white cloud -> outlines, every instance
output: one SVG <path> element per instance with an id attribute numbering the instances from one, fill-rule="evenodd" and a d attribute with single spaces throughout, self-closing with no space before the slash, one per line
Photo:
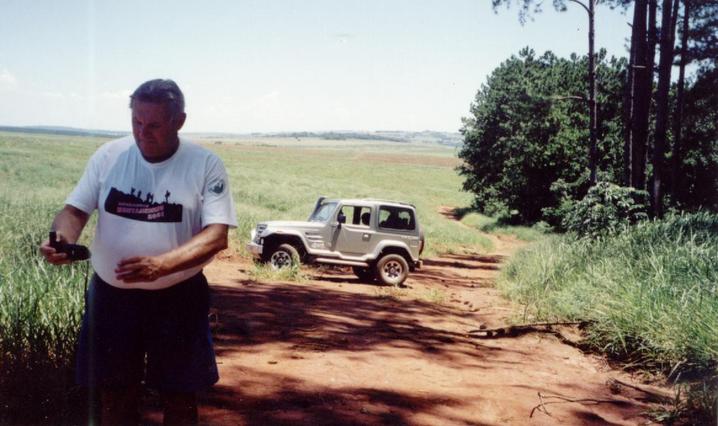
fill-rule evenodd
<path id="1" fill-rule="evenodd" d="M 13 88 L 17 86 L 17 79 L 10 71 L 5 68 L 0 68 L 0 88 Z"/>

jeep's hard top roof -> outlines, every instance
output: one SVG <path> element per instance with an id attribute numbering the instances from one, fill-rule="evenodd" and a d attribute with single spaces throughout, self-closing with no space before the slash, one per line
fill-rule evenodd
<path id="1" fill-rule="evenodd" d="M 357 199 L 328 198 L 326 198 L 321 202 L 339 202 L 345 204 L 370 204 L 374 205 L 378 204 L 411 207 L 415 209 L 414 205 L 409 203 L 397 201 L 380 199 L 373 198 Z"/>

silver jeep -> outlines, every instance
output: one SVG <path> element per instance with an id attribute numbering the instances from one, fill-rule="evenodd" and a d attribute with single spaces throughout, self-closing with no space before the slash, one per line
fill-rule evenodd
<path id="1" fill-rule="evenodd" d="M 400 202 L 371 199 L 327 199 L 321 196 L 307 221 L 271 221 L 259 223 L 251 233 L 251 242 L 247 244 L 247 250 L 260 260 L 278 269 L 300 262 L 351 266 L 358 277 L 366 281 L 378 280 L 387 285 L 400 285 L 405 281 L 409 272 L 421 267 L 420 257 L 425 244 L 424 236 L 413 205 Z"/>

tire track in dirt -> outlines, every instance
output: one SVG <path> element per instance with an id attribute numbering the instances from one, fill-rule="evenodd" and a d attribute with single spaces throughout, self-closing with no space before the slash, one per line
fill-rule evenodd
<path id="1" fill-rule="evenodd" d="M 427 259 L 422 269 L 411 274 L 403 289 L 362 283 L 345 268 L 306 268 L 308 279 L 302 283 L 258 282 L 250 279 L 251 263 L 241 259 L 217 260 L 205 269 L 213 290 L 215 340 L 221 381 L 201 399 L 200 414 L 202 424 L 263 425 L 465 425 L 644 424 L 648 420 L 640 414 L 651 406 L 645 395 L 636 390 L 607 385 L 613 379 L 636 384 L 627 374 L 611 369 L 601 357 L 586 355 L 550 335 L 536 333 L 501 339 L 476 339 L 467 331 L 505 325 L 517 308 L 501 297 L 493 285 L 502 265 L 517 245 L 499 238 L 494 252 L 480 255 L 445 255 Z M 144 418 L 147 423 L 160 423 L 157 409 Z M 568 402 L 552 395 L 582 402 Z"/>

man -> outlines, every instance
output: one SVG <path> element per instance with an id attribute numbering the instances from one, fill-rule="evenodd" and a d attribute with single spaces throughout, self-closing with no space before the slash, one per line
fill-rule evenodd
<path id="1" fill-rule="evenodd" d="M 100 391 L 101 424 L 138 424 L 141 382 L 158 389 L 163 397 L 165 424 L 197 424 L 196 392 L 217 383 L 218 375 L 208 321 L 209 291 L 201 269 L 218 252 L 227 247 L 228 228 L 237 226 L 234 204 L 228 186 L 227 174 L 221 160 L 211 152 L 177 135 L 186 120 L 183 94 L 173 80 L 151 80 L 139 86 L 130 98 L 133 135 L 103 144 L 91 158 L 82 177 L 51 225 L 61 242 L 76 243 L 93 210 L 98 209 L 96 233 L 91 249 L 94 273 L 87 295 L 78 352 L 78 383 Z M 66 254 L 56 251 L 46 240 L 39 249 L 48 262 L 58 265 L 70 262 Z"/>

